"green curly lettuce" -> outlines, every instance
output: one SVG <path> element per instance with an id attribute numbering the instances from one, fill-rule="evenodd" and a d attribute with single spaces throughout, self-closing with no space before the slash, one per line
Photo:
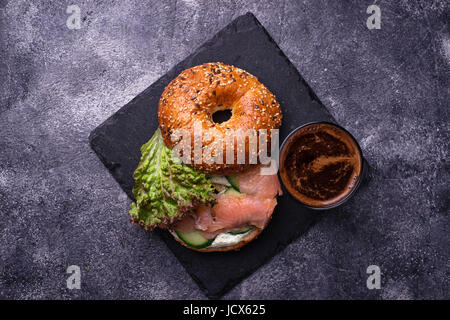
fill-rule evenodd
<path id="1" fill-rule="evenodd" d="M 181 162 L 173 153 L 173 151 L 165 146 L 160 130 L 158 128 L 152 138 L 141 147 L 141 158 L 138 166 L 134 173 L 135 185 L 133 189 L 133 193 L 136 201 L 132 203 L 129 212 L 131 216 L 131 220 L 138 223 L 146 229 L 152 229 L 156 227 L 166 228 L 175 221 L 180 219 L 186 214 L 194 211 L 197 206 L 201 204 L 208 204 L 214 202 L 213 191 L 213 187 L 206 175 L 198 172 L 191 167 Z"/>

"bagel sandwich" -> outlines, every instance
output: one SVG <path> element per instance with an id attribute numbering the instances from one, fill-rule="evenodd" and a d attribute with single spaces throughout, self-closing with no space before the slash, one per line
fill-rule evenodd
<path id="1" fill-rule="evenodd" d="M 238 155 L 234 153 L 234 163 L 202 163 L 194 162 L 195 155 L 188 152 L 186 158 L 181 159 L 179 152 L 175 152 L 179 140 L 174 140 L 169 136 L 178 129 L 194 134 L 194 122 L 199 122 L 203 129 L 216 128 L 213 140 L 201 138 L 202 143 L 210 147 L 224 139 L 229 130 L 264 130 L 278 129 L 281 124 L 281 109 L 274 95 L 253 76 L 241 69 L 219 63 L 208 63 L 184 71 L 167 86 L 161 97 L 158 108 L 159 127 L 149 141 L 141 147 L 141 159 L 134 173 L 135 185 L 133 189 L 134 198 L 129 211 L 132 222 L 138 224 L 148 231 L 157 228 L 166 229 L 181 244 L 190 249 L 202 252 L 215 252 L 237 250 L 258 237 L 268 224 L 277 203 L 277 195 L 282 195 L 277 173 L 268 174 L 263 171 L 265 164 L 249 162 L 252 150 L 249 146 L 249 140 L 245 142 L 245 161 L 240 163 L 236 162 Z M 230 119 L 219 124 L 212 121 L 212 114 L 218 110 L 230 109 L 233 113 Z M 233 140 L 235 150 L 238 150 L 237 141 Z M 221 144 L 224 152 L 226 155 L 226 146 Z M 193 144 L 191 150 L 195 149 Z"/>

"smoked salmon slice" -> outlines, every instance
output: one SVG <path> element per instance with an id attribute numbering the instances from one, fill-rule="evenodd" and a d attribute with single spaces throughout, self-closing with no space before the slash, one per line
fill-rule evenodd
<path id="1" fill-rule="evenodd" d="M 257 166 L 249 170 L 236 176 L 240 191 L 246 194 L 253 195 L 262 198 L 274 198 L 277 194 L 282 195 L 281 187 L 278 179 L 277 174 L 271 175 L 261 175 L 260 172 L 261 166 Z"/>
<path id="2" fill-rule="evenodd" d="M 241 193 L 220 193 L 215 195 L 216 203 L 213 207 L 202 205 L 198 208 L 193 216 L 187 216 L 176 224 L 175 229 L 186 232 L 198 230 L 207 238 L 213 238 L 220 233 L 239 229 L 248 226 L 253 226 L 262 229 L 267 225 L 277 204 L 276 196 L 282 194 L 280 184 L 277 175 L 260 175 L 260 165 L 248 171 L 235 176 Z"/>

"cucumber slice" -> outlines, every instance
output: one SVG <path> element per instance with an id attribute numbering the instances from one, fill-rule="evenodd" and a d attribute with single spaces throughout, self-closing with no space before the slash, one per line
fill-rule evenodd
<path id="1" fill-rule="evenodd" d="M 228 188 L 225 192 L 225 194 L 236 195 L 241 195 L 241 193 L 232 187 Z"/>
<path id="2" fill-rule="evenodd" d="M 229 182 L 233 188 L 240 192 L 239 185 L 237 181 L 237 177 L 234 175 L 230 175 L 226 176 L 226 178 Z"/>
<path id="3" fill-rule="evenodd" d="M 205 248 L 209 246 L 213 243 L 214 239 L 208 239 L 202 236 L 200 232 L 199 231 L 185 232 L 178 231 L 174 230 L 179 238 L 189 246 L 193 248 L 200 249 Z"/>
<path id="4" fill-rule="evenodd" d="M 230 182 L 228 180 L 225 176 L 213 175 L 211 177 L 211 183 L 216 184 L 227 186 L 231 186 Z"/>
<path id="5" fill-rule="evenodd" d="M 251 227 L 246 227 L 244 228 L 239 230 L 227 232 L 230 234 L 234 235 L 243 234 L 251 230 L 253 228 Z"/>

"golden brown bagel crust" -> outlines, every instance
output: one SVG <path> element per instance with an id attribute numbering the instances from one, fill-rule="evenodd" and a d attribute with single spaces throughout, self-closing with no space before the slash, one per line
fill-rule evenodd
<path id="1" fill-rule="evenodd" d="M 188 131 L 193 138 L 195 121 L 201 123 L 202 130 L 217 129 L 215 136 L 211 138 L 203 136 L 202 146 L 208 146 L 214 151 L 214 145 L 223 147 L 223 164 L 212 163 L 208 164 L 203 161 L 199 164 L 194 164 L 194 142 L 192 137 L 191 162 L 194 168 L 201 172 L 219 174 L 229 174 L 243 171 L 249 167 L 249 149 L 247 140 L 245 153 L 246 155 L 245 164 L 237 164 L 237 152 L 236 139 L 234 139 L 234 164 L 226 164 L 225 133 L 230 129 L 255 130 L 266 129 L 268 133 L 268 143 L 270 143 L 270 129 L 276 129 L 281 126 L 282 114 L 280 106 L 274 94 L 269 91 L 256 77 L 243 70 L 230 65 L 218 62 L 201 65 L 185 70 L 169 83 L 160 98 L 158 109 L 159 126 L 165 143 L 168 148 L 172 148 L 180 142 L 180 140 L 172 141 L 171 136 L 176 129 L 183 129 Z M 232 116 L 228 121 L 221 123 L 213 123 L 212 114 L 218 110 L 232 109 Z"/>
<path id="2" fill-rule="evenodd" d="M 267 226 L 271 220 L 272 219 L 272 215 L 271 215 L 262 229 L 255 228 L 238 243 L 234 245 L 225 247 L 215 248 L 208 247 L 201 249 L 197 249 L 192 247 L 188 245 L 178 237 L 176 233 L 171 230 L 172 231 L 169 231 L 175 239 L 177 241 L 187 248 L 188 248 L 195 251 L 202 252 L 224 252 L 234 250 L 238 250 L 243 246 L 257 238 L 261 233 Z"/>

